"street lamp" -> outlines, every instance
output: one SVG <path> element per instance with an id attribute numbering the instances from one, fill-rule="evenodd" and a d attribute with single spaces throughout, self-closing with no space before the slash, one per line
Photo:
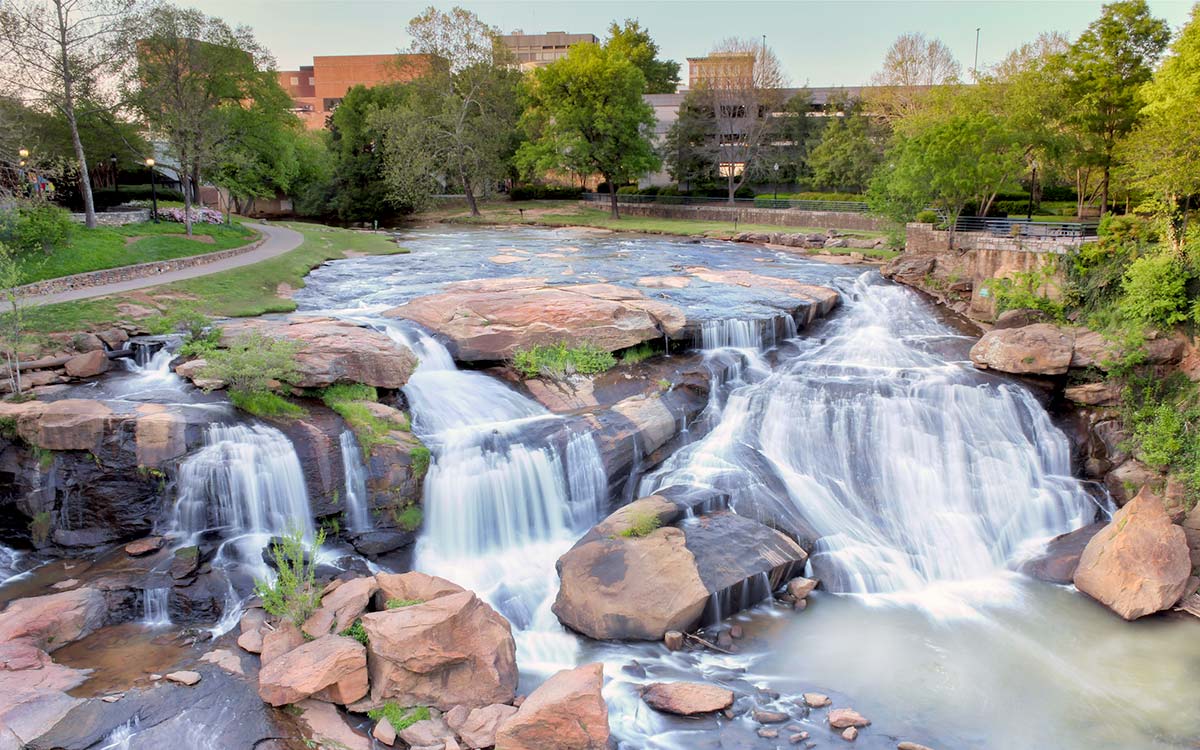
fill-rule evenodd
<path id="1" fill-rule="evenodd" d="M 111 153 L 109 159 L 111 169 L 112 169 L 114 181 L 114 193 L 119 196 L 119 180 L 117 166 L 118 162 L 118 158 L 115 153 Z"/>
<path id="2" fill-rule="evenodd" d="M 18 153 L 21 159 L 27 159 L 30 153 L 28 149 L 24 148 L 20 148 Z"/>
<path id="3" fill-rule="evenodd" d="M 158 223 L 156 187 L 156 173 L 154 169 L 155 163 L 155 158 L 145 158 L 145 164 L 150 171 L 152 194 L 152 217 L 154 222 Z"/>
<path id="4" fill-rule="evenodd" d="M 777 201 L 778 199 L 778 173 L 780 168 L 778 163 L 774 163 L 773 167 L 774 177 L 774 200 Z"/>

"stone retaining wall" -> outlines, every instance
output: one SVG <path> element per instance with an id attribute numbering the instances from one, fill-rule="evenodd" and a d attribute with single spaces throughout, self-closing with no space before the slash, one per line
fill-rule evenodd
<path id="1" fill-rule="evenodd" d="M 983 232 L 955 232 L 954 237 L 954 247 L 959 252 L 974 250 L 1064 254 L 1076 252 L 1084 242 L 1083 237 L 1058 237 L 998 236 Z M 906 241 L 906 251 L 917 253 L 933 253 L 944 252 L 949 248 L 950 232 L 934 229 L 934 224 L 920 223 L 909 223 L 905 225 Z"/>
<path id="2" fill-rule="evenodd" d="M 79 289 L 90 288 L 107 284 L 151 277 L 174 271 L 200 266 L 241 255 L 256 249 L 263 243 L 265 237 L 260 235 L 258 239 L 245 246 L 196 255 L 71 275 L 32 283 L 16 288 L 17 296 L 24 298 L 42 296 Z"/>
<path id="3" fill-rule="evenodd" d="M 137 210 L 121 211 L 97 212 L 96 217 L 98 226 L 118 226 L 149 221 L 151 217 L 151 209 L 135 209 Z M 86 217 L 85 213 L 72 213 L 70 218 L 79 223 L 85 223 Z"/>
<path id="4" fill-rule="evenodd" d="M 774 209 L 711 205 L 704 206 L 622 203 L 619 209 L 623 215 L 708 221 L 718 221 L 783 226 L 868 231 L 887 231 L 895 226 L 889 219 L 863 213 L 847 212 L 822 212 L 793 209 Z M 609 204 L 585 201 L 584 206 L 606 208 Z"/>

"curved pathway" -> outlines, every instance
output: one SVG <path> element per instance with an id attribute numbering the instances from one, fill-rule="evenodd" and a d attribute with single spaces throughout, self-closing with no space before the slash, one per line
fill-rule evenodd
<path id="1" fill-rule="evenodd" d="M 213 274 L 253 264 L 276 257 L 295 249 L 303 242 L 304 237 L 300 232 L 281 226 L 265 224 L 256 224 L 252 226 L 264 235 L 263 243 L 253 251 L 205 264 L 146 277 L 33 297 L 23 298 L 23 303 L 28 306 L 38 306 L 107 296 Z"/>

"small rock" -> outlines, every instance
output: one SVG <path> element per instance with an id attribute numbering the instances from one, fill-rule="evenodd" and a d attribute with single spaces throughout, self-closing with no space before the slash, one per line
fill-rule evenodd
<path id="1" fill-rule="evenodd" d="M 734 624 L 730 627 L 729 631 L 731 638 L 736 639 L 740 639 L 744 637 L 744 631 L 741 625 Z"/>
<path id="2" fill-rule="evenodd" d="M 241 662 L 237 655 L 227 649 L 217 649 L 207 653 L 200 657 L 201 661 L 212 663 L 230 673 L 241 676 L 245 675 Z"/>
<path id="3" fill-rule="evenodd" d="M 757 730 L 758 736 L 765 739 L 773 739 L 778 737 L 778 730 L 774 729 L 761 728 Z"/>
<path id="4" fill-rule="evenodd" d="M 453 739 L 453 733 L 442 719 L 429 719 L 416 722 L 398 733 L 399 737 L 410 746 L 434 745 L 439 746 L 443 745 L 447 739 Z"/>
<path id="5" fill-rule="evenodd" d="M 442 716 L 447 724 L 455 733 L 460 734 L 463 726 L 471 713 L 471 709 L 463 705 L 458 705 L 453 707 Z"/>
<path id="6" fill-rule="evenodd" d="M 732 704 L 734 697 L 732 691 L 705 683 L 682 682 L 652 683 L 643 688 L 642 698 L 649 705 L 658 711 L 687 716 L 718 711 L 729 708 Z"/>
<path id="7" fill-rule="evenodd" d="M 96 376 L 109 370 L 110 362 L 105 351 L 95 350 L 73 357 L 67 361 L 64 367 L 68 375 L 75 378 L 87 378 Z"/>
<path id="8" fill-rule="evenodd" d="M 133 557 L 138 557 L 150 554 L 156 552 L 162 548 L 165 540 L 160 536 L 151 536 L 127 544 L 124 549 L 127 554 Z"/>
<path id="9" fill-rule="evenodd" d="M 716 643 L 719 648 L 726 649 L 730 649 L 733 645 L 733 640 L 728 630 L 722 630 L 718 635 Z"/>
<path id="10" fill-rule="evenodd" d="M 518 694 L 511 703 L 511 705 L 517 708 L 521 707 L 526 699 L 527 696 L 522 694 Z"/>
<path id="11" fill-rule="evenodd" d="M 634 660 L 629 664 L 621 666 L 622 672 L 637 678 L 645 678 L 647 673 L 644 667 L 638 662 L 638 661 Z"/>
<path id="12" fill-rule="evenodd" d="M 168 680 L 187 686 L 191 686 L 196 684 L 201 680 L 201 676 L 198 672 L 184 670 L 170 673 L 164 676 Z"/>
<path id="13" fill-rule="evenodd" d="M 807 731 L 803 731 L 798 733 L 790 735 L 789 738 L 789 742 L 793 744 L 797 744 L 803 741 L 808 739 L 810 735 Z"/>
<path id="14" fill-rule="evenodd" d="M 124 697 L 125 693 L 124 692 L 120 692 L 107 695 L 105 695 L 100 698 L 103 702 L 108 703 L 114 703 L 120 700 Z"/>
<path id="15" fill-rule="evenodd" d="M 832 709 L 829 713 L 828 719 L 831 726 L 837 729 L 841 729 L 853 727 L 861 727 L 869 725 L 871 722 L 853 709 L 847 708 Z"/>
<path id="16" fill-rule="evenodd" d="M 798 600 L 806 598 L 818 585 L 818 580 L 801 577 L 797 577 L 790 580 L 787 585 L 787 593 L 791 595 Z"/>
<path id="17" fill-rule="evenodd" d="M 932 748 L 913 742 L 903 741 L 897 744 L 897 750 L 932 750 Z"/>
<path id="18" fill-rule="evenodd" d="M 677 631 L 667 631 L 664 636 L 664 644 L 669 651 L 677 651 L 682 649 L 684 644 L 684 633 Z"/>
<path id="19" fill-rule="evenodd" d="M 852 726 L 845 729 L 841 734 L 842 738 L 847 741 L 852 742 L 856 740 L 858 735 L 858 729 Z"/>
<path id="20" fill-rule="evenodd" d="M 72 588 L 79 584 L 79 580 L 74 578 L 70 578 L 56 583 L 50 587 L 56 590 L 64 590 Z"/>
<path id="21" fill-rule="evenodd" d="M 396 732 L 386 717 L 380 719 L 374 727 L 372 734 L 378 741 L 388 746 L 393 746 L 397 737 Z"/>
<path id="22" fill-rule="evenodd" d="M 798 599 L 793 602 L 792 606 L 794 610 L 798 611 L 802 611 L 806 609 L 808 605 L 808 599 Z"/>
<path id="23" fill-rule="evenodd" d="M 812 708 L 821 708 L 829 706 L 832 700 L 826 695 L 813 692 L 807 692 L 802 695 L 804 704 Z"/>
<path id="24" fill-rule="evenodd" d="M 768 724 L 781 723 L 786 721 L 790 718 L 786 713 L 761 709 L 755 709 L 752 713 L 754 720 L 763 724 Z"/>

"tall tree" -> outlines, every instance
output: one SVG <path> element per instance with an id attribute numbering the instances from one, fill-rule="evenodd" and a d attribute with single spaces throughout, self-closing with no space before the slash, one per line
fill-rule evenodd
<path id="1" fill-rule="evenodd" d="M 679 74 L 681 64 L 672 60 L 662 60 L 658 58 L 659 48 L 650 36 L 648 30 L 642 28 L 637 20 L 625 19 L 622 25 L 612 21 L 608 30 L 609 37 L 604 43 L 606 48 L 624 55 L 642 71 L 646 81 L 645 94 L 662 94 L 675 93 L 680 83 Z"/>
<path id="2" fill-rule="evenodd" d="M 96 219 L 87 158 L 80 135 L 79 120 L 88 110 L 80 105 L 85 102 L 99 103 L 104 98 L 103 79 L 115 72 L 127 58 L 113 48 L 125 38 L 124 31 L 134 5 L 132 0 L 13 0 L 0 9 L 0 79 L 22 97 L 31 95 L 60 112 L 67 123 L 77 164 L 87 227 L 96 227 Z"/>
<path id="3" fill-rule="evenodd" d="M 160 4 L 144 15 L 140 24 L 142 35 L 138 43 L 136 75 L 127 80 L 127 94 L 149 128 L 164 140 L 168 157 L 174 162 L 184 189 L 186 231 L 192 231 L 191 210 L 202 175 L 220 159 L 221 151 L 233 135 L 223 108 L 249 106 L 257 100 L 270 95 L 270 85 L 278 86 L 270 56 L 247 27 L 230 28 L 224 21 L 195 10 Z"/>
<path id="4" fill-rule="evenodd" d="M 297 152 L 302 123 L 290 110 L 292 103 L 286 92 L 275 82 L 263 81 L 253 101 L 220 107 L 218 112 L 223 124 L 224 136 L 216 152 L 209 175 L 212 182 L 228 191 L 232 209 L 241 212 L 250 208 L 256 199 L 267 199 L 290 191 L 300 168 Z"/>
<path id="5" fill-rule="evenodd" d="M 1120 154 L 1130 170 L 1134 184 L 1152 196 L 1152 204 L 1164 221 L 1166 238 L 1174 251 L 1183 259 L 1189 214 L 1200 194 L 1200 5 L 1193 7 L 1191 17 L 1172 46 L 1171 53 L 1141 92 L 1145 103 L 1142 124 L 1121 147 Z"/>
<path id="6" fill-rule="evenodd" d="M 861 192 L 866 189 L 875 170 L 882 160 L 887 138 L 887 128 L 863 113 L 861 103 L 855 99 L 842 102 L 831 102 L 828 122 L 817 145 L 813 147 L 808 157 L 808 165 L 812 171 L 812 180 L 820 188 L 844 192 Z"/>
<path id="7" fill-rule="evenodd" d="M 754 40 L 731 38 L 717 44 L 703 63 L 703 74 L 695 82 L 695 91 L 705 102 L 704 106 L 713 113 L 716 145 L 714 152 L 717 171 L 725 181 L 729 203 L 733 202 L 737 191 L 760 166 L 760 159 L 771 143 L 780 121 L 775 115 L 782 109 L 785 78 L 777 56 L 764 45 Z"/>
<path id="8" fill-rule="evenodd" d="M 517 153 L 519 163 L 527 170 L 565 169 L 584 174 L 600 173 L 609 184 L 612 217 L 619 218 L 616 183 L 628 181 L 658 168 L 661 163 L 648 138 L 655 121 L 653 110 L 642 98 L 646 80 L 640 70 L 623 55 L 595 44 L 586 43 L 573 45 L 566 57 L 535 71 L 527 80 L 527 107 L 521 120 L 532 139 L 522 144 Z"/>
<path id="9" fill-rule="evenodd" d="M 910 115 L 920 109 L 931 87 L 959 82 L 961 67 L 947 46 L 940 39 L 930 39 L 919 33 L 907 33 L 899 36 L 885 54 L 881 69 L 872 78 L 871 82 L 874 87 L 868 109 L 875 115 L 890 122 Z"/>
<path id="10" fill-rule="evenodd" d="M 343 221 L 372 221 L 407 205 L 396 199 L 385 178 L 383 135 L 377 113 L 403 105 L 412 94 L 412 88 L 401 84 L 386 84 L 368 88 L 360 85 L 350 88 L 329 119 L 328 147 L 331 157 L 332 186 L 329 192 L 328 211 Z"/>
<path id="11" fill-rule="evenodd" d="M 708 99 L 695 92 L 689 92 L 680 104 L 676 119 L 667 132 L 660 151 L 671 178 L 686 190 L 700 184 L 715 183 L 717 176 L 716 165 L 716 133 L 712 111 L 708 106 Z"/>
<path id="12" fill-rule="evenodd" d="M 520 77 L 513 64 L 512 54 L 499 38 L 499 30 L 482 23 L 474 14 L 457 7 L 447 14 L 431 7 L 408 24 L 412 52 L 432 56 L 427 70 L 409 85 L 413 93 L 402 105 L 381 112 L 377 121 L 384 133 L 385 176 L 392 191 L 405 204 L 420 205 L 441 188 L 439 183 L 452 183 L 462 190 L 473 215 L 478 216 L 477 193 L 489 191 L 505 174 L 512 153 L 518 115 L 517 83 Z"/>
<path id="13" fill-rule="evenodd" d="M 1067 91 L 1071 107 L 1069 122 L 1079 134 L 1085 165 L 1097 168 L 1100 173 L 1100 212 L 1105 213 L 1109 207 L 1111 173 L 1118 143 L 1135 127 L 1142 105 L 1141 86 L 1151 79 L 1153 66 L 1165 49 L 1170 39 L 1170 30 L 1165 22 L 1152 16 L 1145 0 L 1120 0 L 1103 6 L 1101 17 L 1092 22 L 1067 53 Z"/>

